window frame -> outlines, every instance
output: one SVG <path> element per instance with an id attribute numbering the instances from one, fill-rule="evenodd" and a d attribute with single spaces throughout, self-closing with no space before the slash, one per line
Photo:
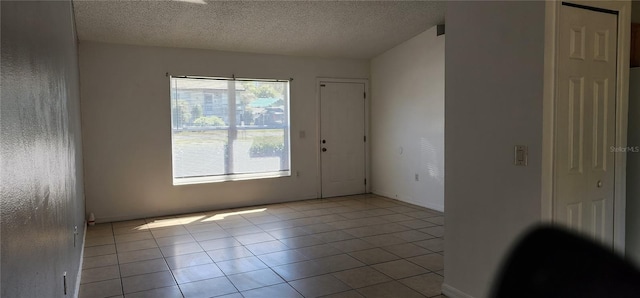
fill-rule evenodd
<path id="1" fill-rule="evenodd" d="M 285 79 L 243 78 L 230 77 L 208 76 L 183 76 L 166 74 L 169 79 L 169 96 L 171 131 L 171 135 L 172 181 L 175 186 L 183 185 L 237 181 L 256 180 L 287 177 L 292 177 L 291 146 L 291 117 L 290 113 L 291 93 L 291 83 L 293 79 Z M 286 162 L 288 166 L 286 170 L 245 173 L 226 173 L 218 175 L 209 175 L 182 177 L 176 177 L 176 162 L 174 136 L 176 127 L 174 127 L 174 100 L 178 101 L 179 88 L 174 87 L 174 79 L 197 79 L 221 81 L 250 82 L 275 82 L 286 83 L 283 95 L 284 105 L 284 118 L 286 122 L 282 124 Z M 234 127 L 226 126 L 227 135 L 233 129 L 237 135 L 239 128 L 244 126 L 237 118 Z M 215 105 L 215 96 L 210 96 Z M 202 110 L 204 114 L 204 97 L 203 102 Z M 228 109 L 227 114 L 230 114 L 231 109 Z M 225 155 L 224 159 L 229 158 Z"/>

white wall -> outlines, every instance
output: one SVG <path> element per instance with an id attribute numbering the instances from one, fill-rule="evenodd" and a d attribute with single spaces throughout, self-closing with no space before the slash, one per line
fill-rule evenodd
<path id="1" fill-rule="evenodd" d="M 371 63 L 372 94 L 371 125 L 372 178 L 372 192 L 438 210 L 444 211 L 444 53 L 445 35 L 438 36 L 434 27 L 374 58 Z M 419 181 L 415 180 L 415 174 L 419 174 Z"/>
<path id="2" fill-rule="evenodd" d="M 84 140 L 87 211 L 95 213 L 98 222 L 241 206 L 245 206 L 317 197 L 317 180 L 316 77 L 367 78 L 369 73 L 368 60 L 319 59 L 167 48 L 132 46 L 86 42 L 80 42 L 80 55 L 82 114 L 82 127 Z M 265 78 L 294 78 L 291 87 L 291 123 L 292 173 L 299 171 L 300 176 L 282 178 L 176 186 L 172 185 L 169 82 L 165 72 L 176 75 L 231 76 Z M 299 138 L 299 131 L 306 131 L 306 139 Z"/>
<path id="3" fill-rule="evenodd" d="M 627 188 L 626 211 L 626 255 L 636 262 L 640 267 L 640 215 L 640 184 L 640 153 L 629 152 L 627 155 Z M 628 137 L 628 147 L 640 146 L 640 68 L 633 68 L 630 72 L 630 79 Z M 640 0 L 634 0 L 632 3 L 632 23 L 640 23 Z"/>
<path id="4" fill-rule="evenodd" d="M 627 184 L 626 217 L 626 254 L 640 266 L 640 167 L 640 152 L 629 151 L 627 154 Z M 628 146 L 631 148 L 640 148 L 640 67 L 631 69 L 630 74 L 630 79 L 628 137 Z"/>
<path id="5" fill-rule="evenodd" d="M 1 1 L 1 77 L 2 85 L 0 99 L 0 174 L 1 264 L 0 297 L 73 297 L 77 289 L 85 226 L 80 119 L 80 108 L 77 46 L 71 0 L 63 1 Z M 68 295 L 64 296 L 63 275 L 66 271 Z M 74 227 L 79 228 L 74 245 Z"/>
<path id="6" fill-rule="evenodd" d="M 474 297 L 486 297 L 500 263 L 515 239 L 541 218 L 541 160 L 545 9 L 545 1 L 515 2 L 473 1 L 467 2 L 451 1 L 447 3 L 446 21 L 445 70 L 445 210 L 445 290 L 454 290 L 457 298 L 461 292 Z M 513 165 L 514 145 L 529 145 L 529 165 L 525 167 Z"/>

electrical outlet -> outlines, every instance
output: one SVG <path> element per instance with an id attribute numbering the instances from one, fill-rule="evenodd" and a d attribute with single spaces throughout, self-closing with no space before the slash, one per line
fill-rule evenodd
<path id="1" fill-rule="evenodd" d="M 415 176 L 415 181 L 419 181 L 419 174 L 416 173 Z"/>

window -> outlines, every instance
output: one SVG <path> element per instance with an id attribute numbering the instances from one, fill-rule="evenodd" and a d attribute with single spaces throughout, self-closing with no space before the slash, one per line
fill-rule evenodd
<path id="1" fill-rule="evenodd" d="M 173 185 L 290 176 L 289 115 L 289 81 L 221 78 L 186 77 L 171 77 L 172 152 L 173 158 Z"/>

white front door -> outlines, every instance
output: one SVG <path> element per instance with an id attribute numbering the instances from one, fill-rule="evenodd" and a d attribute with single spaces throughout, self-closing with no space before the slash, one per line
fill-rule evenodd
<path id="1" fill-rule="evenodd" d="M 554 220 L 601 241 L 606 245 L 612 247 L 613 243 L 614 191 L 614 153 L 612 149 L 615 143 L 616 89 L 616 75 L 617 15 L 588 9 L 562 5 L 560 13 L 557 60 L 558 70 L 556 114 L 556 142 Z"/>
<path id="2" fill-rule="evenodd" d="M 321 166 L 321 197 L 330 197 L 366 193 L 365 178 L 365 87 L 364 83 L 321 82 L 320 88 L 321 122 L 320 142 Z"/>

